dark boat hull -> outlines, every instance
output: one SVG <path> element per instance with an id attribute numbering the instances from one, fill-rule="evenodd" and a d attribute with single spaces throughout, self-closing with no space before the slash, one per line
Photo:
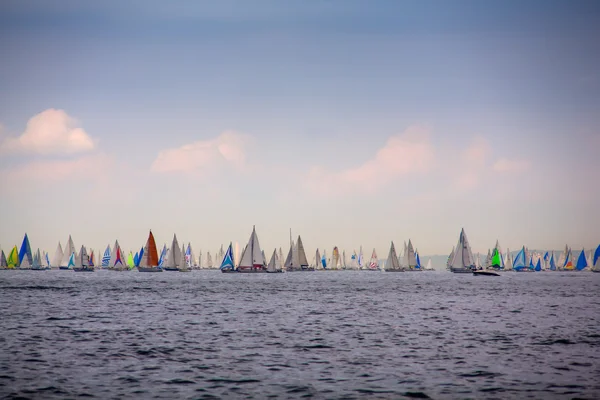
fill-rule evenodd
<path id="1" fill-rule="evenodd" d="M 385 269 L 385 272 L 405 272 L 405 269 Z"/>
<path id="2" fill-rule="evenodd" d="M 467 268 L 451 268 L 450 272 L 451 271 L 453 273 L 471 273 L 475 270 Z"/>
<path id="3" fill-rule="evenodd" d="M 68 270 L 72 268 L 61 266 L 58 268 L 61 270 Z"/>
<path id="4" fill-rule="evenodd" d="M 75 269 L 74 267 L 73 271 L 78 272 L 94 272 L 95 270 L 96 269 L 90 268 L 79 268 Z"/>
<path id="5" fill-rule="evenodd" d="M 473 275 L 478 276 L 499 276 L 501 275 L 494 271 L 484 270 L 475 270 L 477 271 L 473 271 Z"/>
<path id="6" fill-rule="evenodd" d="M 141 272 L 163 272 L 163 270 L 159 268 L 153 267 L 138 267 L 138 271 Z"/>

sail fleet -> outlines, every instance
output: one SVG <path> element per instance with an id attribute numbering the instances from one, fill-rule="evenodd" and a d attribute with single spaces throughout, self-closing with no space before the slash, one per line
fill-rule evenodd
<path id="1" fill-rule="evenodd" d="M 401 249 L 401 254 L 397 253 L 395 245 L 391 242 L 386 260 L 379 260 L 374 248 L 369 260 L 365 262 L 362 246 L 347 259 L 345 250 L 340 253 L 338 246 L 334 246 L 329 257 L 327 249 L 317 249 L 309 264 L 301 236 L 294 241 L 290 231 L 290 246 L 284 260 L 282 248 L 274 248 L 268 261 L 260 245 L 256 229 L 254 226 L 248 242 L 239 255 L 239 247 L 230 242 L 225 252 L 222 247 L 214 253 L 214 263 L 210 252 L 206 252 L 204 264 L 201 255 L 197 258 L 190 243 L 180 245 L 175 234 L 169 247 L 165 244 L 159 252 L 151 230 L 144 246 L 134 253 L 130 251 L 126 256 L 117 239 L 103 250 L 96 252 L 83 246 L 76 248 L 70 235 L 64 248 L 59 241 L 53 255 L 38 248 L 33 252 L 28 234 L 24 235 L 20 248 L 15 245 L 7 252 L 0 250 L 0 269 L 40 270 L 55 269 L 71 270 L 79 272 L 93 272 L 97 270 L 153 272 L 173 271 L 186 272 L 196 269 L 219 269 L 224 273 L 268 273 L 351 270 L 396 272 L 433 271 L 431 259 L 422 267 L 419 253 L 410 239 Z M 474 271 L 523 272 L 562 271 L 585 271 L 600 272 L 600 245 L 594 249 L 584 250 L 574 253 L 568 245 L 558 256 L 554 251 L 539 252 L 529 250 L 525 245 L 513 256 L 509 249 L 503 251 L 498 242 L 490 249 L 482 264 L 479 254 L 473 255 L 466 233 L 463 229 L 446 262 L 446 270 L 455 273 L 470 273 Z"/>

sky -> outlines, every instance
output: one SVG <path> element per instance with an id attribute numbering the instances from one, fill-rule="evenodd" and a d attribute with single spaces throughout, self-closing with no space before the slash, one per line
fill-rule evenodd
<path id="1" fill-rule="evenodd" d="M 600 4 L 596 1 L 386 1 L 325 0 L 185 1 L 106 1 L 102 2 L 9 0 L 0 3 L 0 247 L 5 250 L 20 244 L 26 231 L 33 246 L 51 252 L 71 234 L 76 245 L 99 249 L 118 239 L 125 251 L 143 246 L 151 228 L 160 247 L 176 233 L 180 242 L 191 242 L 196 252 L 214 251 L 232 241 L 245 245 L 255 224 L 260 243 L 268 256 L 275 247 L 289 248 L 289 235 L 300 235 L 310 258 L 317 246 L 330 252 L 335 244 L 348 253 L 362 246 L 367 258 L 373 248 L 385 259 L 392 239 L 398 247 L 409 238 L 422 255 L 449 254 L 463 226 L 474 251 L 484 253 L 498 241 L 503 248 L 563 249 L 566 243 L 575 249 L 596 247 L 600 242 L 600 43 Z"/>

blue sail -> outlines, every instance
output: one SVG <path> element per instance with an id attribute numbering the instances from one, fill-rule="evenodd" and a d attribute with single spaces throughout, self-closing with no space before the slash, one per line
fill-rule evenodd
<path id="1" fill-rule="evenodd" d="M 556 269 L 556 264 L 554 258 L 554 253 L 552 253 L 552 255 L 550 259 L 550 270 L 555 271 Z"/>
<path id="2" fill-rule="evenodd" d="M 577 265 L 576 263 L 576 268 L 579 272 L 588 266 L 587 261 L 585 255 L 585 250 L 582 249 L 582 250 L 578 258 Z"/>
<path id="3" fill-rule="evenodd" d="M 134 259 L 134 266 L 137 267 L 139 266 L 139 252 L 136 252 L 133 259 Z"/>
<path id="4" fill-rule="evenodd" d="M 598 260 L 600 257 L 600 244 L 596 249 L 593 258 L 593 266 L 599 265 L 598 264 Z"/>
<path id="5" fill-rule="evenodd" d="M 531 255 L 529 262 L 529 268 L 530 270 L 534 270 L 535 267 L 533 263 L 533 258 Z"/>
<path id="6" fill-rule="evenodd" d="M 144 248 L 142 247 L 138 253 L 138 265 L 137 263 L 136 268 L 141 262 L 143 258 L 144 252 Z"/>
<path id="7" fill-rule="evenodd" d="M 525 253 L 524 246 L 517 254 L 514 260 L 513 264 L 513 268 L 515 271 L 519 271 L 525 268 Z"/>
<path id="8" fill-rule="evenodd" d="M 45 254 L 47 265 L 47 267 L 50 268 L 51 266 L 51 265 L 48 253 Z"/>
<path id="9" fill-rule="evenodd" d="M 232 245 L 230 242 L 230 244 L 221 263 L 220 268 L 222 270 L 231 270 L 235 269 L 233 258 L 233 252 Z"/>
<path id="10" fill-rule="evenodd" d="M 328 268 L 327 267 L 327 263 L 326 258 L 324 253 L 321 259 L 321 262 L 324 269 Z M 600 249 L 600 246 L 599 247 Z"/>
<path id="11" fill-rule="evenodd" d="M 23 264 L 23 260 L 26 256 L 30 266 L 33 264 L 33 258 L 29 240 L 27 234 L 25 234 L 19 253 L 19 265 Z"/>
<path id="12" fill-rule="evenodd" d="M 167 251 L 166 244 L 165 244 L 161 253 L 159 261 L 158 266 L 162 268 L 164 264 L 166 257 Z"/>
<path id="13" fill-rule="evenodd" d="M 537 262 L 534 270 L 538 272 L 542 270 L 541 265 L 541 259 L 537 259 L 539 260 Z"/>
<path id="14" fill-rule="evenodd" d="M 418 269 L 422 268 L 421 267 L 420 259 L 419 254 L 420 253 L 416 253 L 416 264 L 415 268 Z"/>
<path id="15" fill-rule="evenodd" d="M 102 260 L 102 265 L 101 263 L 102 268 L 107 268 L 109 267 L 110 257 L 111 257 L 110 244 L 106 249 L 103 255 Z"/>

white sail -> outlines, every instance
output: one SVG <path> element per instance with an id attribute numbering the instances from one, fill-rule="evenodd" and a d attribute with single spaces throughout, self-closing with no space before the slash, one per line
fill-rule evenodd
<path id="1" fill-rule="evenodd" d="M 186 252 L 185 245 L 182 245 L 180 256 L 180 259 L 178 263 L 178 269 L 181 271 L 187 271 L 190 269 L 186 257 Z"/>
<path id="2" fill-rule="evenodd" d="M 309 266 L 302 241 L 300 236 L 299 234 L 297 241 L 297 245 L 298 261 L 299 265 L 301 268 L 305 268 Z"/>
<path id="3" fill-rule="evenodd" d="M 385 265 L 385 269 L 388 270 L 397 270 L 401 269 L 398 259 L 393 241 L 392 240 L 390 250 Z"/>
<path id="4" fill-rule="evenodd" d="M 459 238 L 459 242 L 455 248 L 454 256 L 450 264 L 451 268 L 461 269 L 468 268 L 474 268 L 475 264 L 473 260 L 473 256 L 471 250 L 468 240 L 464 231 L 462 228 Z"/>
<path id="5" fill-rule="evenodd" d="M 426 266 L 425 269 L 430 271 L 434 270 L 433 265 L 432 267 L 432 262 L 431 258 L 429 258 Z"/>
<path id="6" fill-rule="evenodd" d="M 82 267 L 82 263 L 81 256 L 84 248 L 83 245 L 79 252 L 78 251 L 75 255 L 74 265 L 73 268 L 76 269 L 81 269 Z"/>
<path id="7" fill-rule="evenodd" d="M 273 253 L 269 262 L 267 266 L 267 271 L 272 272 L 276 272 L 280 270 L 281 270 L 279 263 L 276 249 L 274 249 Z"/>
<path id="8" fill-rule="evenodd" d="M 406 257 L 407 261 L 407 265 L 410 269 L 414 269 L 417 266 L 416 255 L 411 241 L 410 238 L 408 243 L 407 250 L 407 255 Z"/>
<path id="9" fill-rule="evenodd" d="M 177 267 L 180 262 L 181 258 L 181 249 L 179 246 L 176 234 L 174 234 L 171 246 L 168 253 L 167 261 L 165 265 L 166 268 L 171 268 L 173 269 Z"/>
<path id="10" fill-rule="evenodd" d="M 253 226 L 253 230 L 248 243 L 242 254 L 238 268 L 254 268 L 263 267 L 265 263 L 263 258 L 255 228 Z"/>
<path id="11" fill-rule="evenodd" d="M 59 242 L 57 247 L 53 258 L 51 262 L 51 268 L 57 269 L 56 268 L 60 267 L 62 259 L 63 259 L 63 250 L 61 245 L 60 242 Z"/>
<path id="12" fill-rule="evenodd" d="M 76 250 L 72 239 L 70 235 L 69 236 L 69 240 L 68 238 L 67 244 L 63 253 L 63 256 L 60 265 L 62 267 L 68 267 L 69 263 L 69 260 L 72 254 L 74 254 Z"/>

